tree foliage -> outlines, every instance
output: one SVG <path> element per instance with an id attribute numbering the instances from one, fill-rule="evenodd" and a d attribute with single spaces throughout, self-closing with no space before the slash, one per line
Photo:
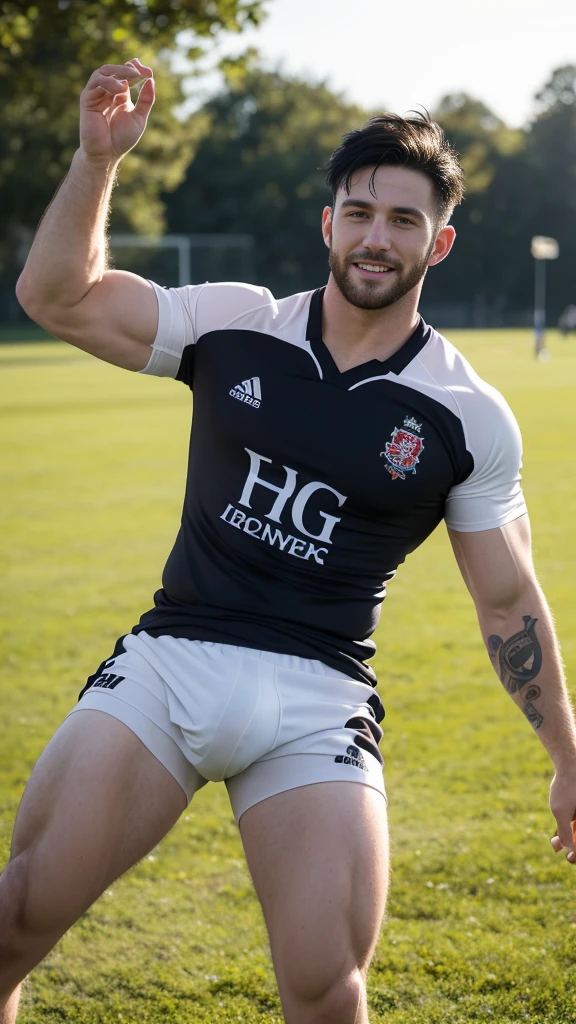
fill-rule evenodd
<path id="1" fill-rule="evenodd" d="M 576 108 L 576 64 L 562 66 L 554 70 L 550 79 L 536 95 L 536 100 L 542 114 L 557 110 L 563 106 Z"/>
<path id="2" fill-rule="evenodd" d="M 524 143 L 523 132 L 509 128 L 481 101 L 463 92 L 444 96 L 434 114 L 435 118 L 439 121 L 459 153 L 466 178 L 467 195 L 484 192 L 489 186 L 494 176 L 500 157 L 510 155 L 522 149 Z"/>
<path id="3" fill-rule="evenodd" d="M 5 262 L 20 237 L 34 227 L 66 171 L 78 142 L 78 97 L 92 71 L 106 62 L 121 63 L 136 55 L 154 68 L 158 86 L 154 116 L 139 146 L 122 163 L 122 184 L 114 204 L 115 227 L 155 233 L 163 228 L 163 208 L 157 193 L 175 187 L 181 179 L 208 120 L 202 113 L 182 124 L 173 111 L 184 98 L 181 75 L 172 70 L 172 59 L 181 30 L 193 30 L 197 44 L 190 55 L 198 56 L 222 30 L 237 31 L 261 18 L 261 0 L 29 0 L 0 3 L 0 188 L 2 192 L 3 220 L 0 237 Z"/>
<path id="4" fill-rule="evenodd" d="M 530 253 L 530 238 L 538 234 L 556 237 L 560 245 L 560 257 L 548 270 L 548 305 L 550 322 L 555 321 L 562 307 L 576 300 L 574 268 L 576 261 L 576 66 L 566 66 L 556 70 L 536 97 L 535 116 L 522 132 L 514 132 L 511 147 L 502 131 L 502 123 L 494 118 L 494 135 L 485 151 L 489 174 L 483 188 L 468 188 L 467 201 L 455 213 L 453 221 L 457 231 L 456 259 L 450 258 L 430 276 L 425 288 L 425 295 L 433 310 L 450 302 L 467 304 L 467 312 L 459 315 L 471 324 L 490 322 L 517 322 L 522 315 L 529 317 L 533 298 L 533 260 Z M 466 137 L 458 117 L 451 120 L 445 113 L 447 104 L 444 100 L 437 115 L 451 139 L 466 159 Z"/>

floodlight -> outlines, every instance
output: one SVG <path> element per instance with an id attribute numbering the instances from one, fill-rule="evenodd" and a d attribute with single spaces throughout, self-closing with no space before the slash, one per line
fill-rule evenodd
<path id="1" fill-rule="evenodd" d="M 538 260 L 557 259 L 559 255 L 559 246 L 557 240 L 553 238 L 544 236 L 533 236 L 531 243 L 531 255 Z"/>

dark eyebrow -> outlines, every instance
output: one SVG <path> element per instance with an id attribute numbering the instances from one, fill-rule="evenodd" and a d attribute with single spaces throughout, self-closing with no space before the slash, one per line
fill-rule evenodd
<path id="1" fill-rule="evenodd" d="M 411 216 L 417 219 L 423 220 L 427 219 L 425 213 L 416 207 L 394 207 L 393 212 L 398 214 Z"/>
<path id="2" fill-rule="evenodd" d="M 411 216 L 421 221 L 426 220 L 426 215 L 418 208 L 406 206 L 398 206 L 392 208 L 391 212 L 395 214 Z M 342 201 L 341 208 L 348 207 L 354 207 L 369 210 L 373 209 L 375 204 L 365 200 L 349 198 Z"/>
<path id="3" fill-rule="evenodd" d="M 358 199 L 358 200 L 349 198 L 341 202 L 341 207 L 349 207 L 351 206 L 364 209 L 373 209 L 374 204 L 368 201 Z"/>

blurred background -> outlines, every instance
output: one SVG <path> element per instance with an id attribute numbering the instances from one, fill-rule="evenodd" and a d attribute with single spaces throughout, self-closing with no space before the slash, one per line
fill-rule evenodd
<path id="1" fill-rule="evenodd" d="M 41 214 L 65 174 L 78 141 L 78 95 L 93 69 L 107 61 L 122 62 L 136 55 L 155 69 L 158 97 L 145 136 L 123 163 L 110 222 L 114 265 L 145 274 L 166 285 L 220 279 L 241 279 L 268 286 L 278 297 L 321 285 L 327 278 L 326 252 L 319 231 L 321 209 L 328 199 L 321 168 L 342 134 L 375 113 L 426 108 L 442 125 L 461 155 L 467 182 L 467 198 L 452 218 L 458 234 L 456 253 L 427 277 L 422 306 L 424 316 L 441 327 L 521 327 L 533 322 L 534 263 L 529 246 L 534 235 L 552 236 L 559 242 L 559 256 L 547 269 L 547 319 L 554 327 L 565 308 L 576 303 L 576 6 L 572 0 L 491 0 L 463 5 L 455 0 L 359 3 L 329 0 L 16 0 L 0 6 L 0 338 L 28 337 L 28 323 L 13 290 Z"/>

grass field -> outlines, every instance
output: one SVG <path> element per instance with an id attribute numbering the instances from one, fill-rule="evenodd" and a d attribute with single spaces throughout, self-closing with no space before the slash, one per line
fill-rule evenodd
<path id="1" fill-rule="evenodd" d="M 387 712 L 383 744 L 389 800 L 393 870 L 388 914 L 370 976 L 371 1021 L 389 1024 L 460 1024 L 479 1020 L 510 1024 L 576 1024 L 576 872 L 549 848 L 554 823 L 547 804 L 552 767 L 545 750 L 493 674 L 483 649 L 472 608 L 441 527 L 402 569 L 390 589 L 378 633 L 376 667 Z M 177 527 L 183 491 L 190 409 L 188 391 L 172 381 L 135 376 L 98 362 L 60 343 L 0 346 L 2 465 L 1 589 L 2 669 L 0 716 L 0 862 L 6 859 L 12 822 L 25 781 L 39 753 L 73 703 L 84 680 L 149 605 Z M 25 984 L 21 1024 L 145 1024 L 221 1024 L 282 1021 L 264 930 L 223 785 L 208 785 L 164 842 L 99 900 Z M 525 490 L 531 511 L 538 571 L 556 617 L 569 677 L 575 678 L 576 543 L 576 343 L 551 335 L 552 361 L 534 363 L 528 331 L 456 332 L 448 333 L 484 377 L 504 392 L 522 426 L 525 443 Z"/>

